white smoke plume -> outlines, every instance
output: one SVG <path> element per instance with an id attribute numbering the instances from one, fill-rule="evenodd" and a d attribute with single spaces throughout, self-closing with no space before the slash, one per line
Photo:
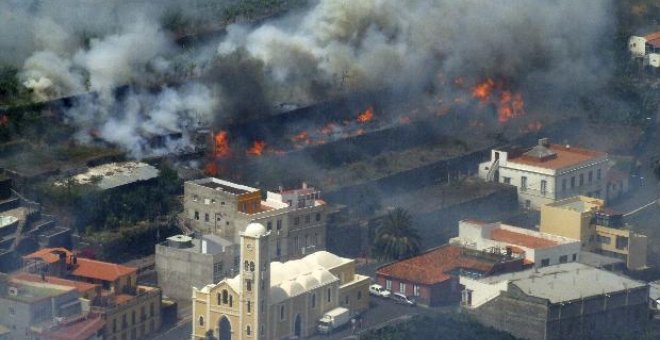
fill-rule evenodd
<path id="1" fill-rule="evenodd" d="M 517 82 L 520 87 L 540 88 L 569 93 L 585 93 L 601 86 L 608 76 L 606 55 L 602 54 L 600 48 L 614 26 L 613 1 L 573 1 L 569 0 L 541 1 L 510 0 L 506 1 L 456 0 L 369 0 L 351 1 L 330 0 L 317 2 L 309 11 L 253 29 L 243 26 L 230 27 L 227 39 L 218 47 L 219 56 L 224 57 L 245 50 L 248 56 L 262 62 L 269 81 L 269 89 L 277 95 L 290 97 L 283 100 L 307 101 L 316 97 L 315 90 L 327 88 L 357 90 L 379 89 L 383 87 L 410 88 L 434 82 L 438 74 L 448 77 L 466 77 L 477 81 L 487 77 L 504 77 Z"/>

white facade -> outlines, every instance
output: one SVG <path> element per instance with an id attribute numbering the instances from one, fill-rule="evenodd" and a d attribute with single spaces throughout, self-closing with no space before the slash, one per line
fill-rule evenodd
<path id="1" fill-rule="evenodd" d="M 502 253 L 506 253 L 507 249 L 513 247 L 523 251 L 526 260 L 534 263 L 534 267 L 540 267 L 578 261 L 581 247 L 580 241 L 527 229 L 499 223 L 490 223 L 465 220 L 459 222 L 459 236 L 451 239 L 449 243 L 464 247 L 479 250 L 498 250 Z M 495 236 L 498 231 L 503 231 L 510 237 L 504 238 Z"/>
<path id="2" fill-rule="evenodd" d="M 631 36 L 628 42 L 628 46 L 629 50 L 633 57 L 643 57 L 646 53 L 646 44 L 647 40 L 643 37 L 635 36 Z"/>
<path id="3" fill-rule="evenodd" d="M 660 67 L 660 54 L 656 53 L 650 53 L 645 56 L 644 57 L 644 65 L 653 67 L 658 68 Z"/>
<path id="4" fill-rule="evenodd" d="M 562 199 L 578 195 L 584 195 L 597 198 L 605 195 L 606 173 L 608 167 L 607 154 L 598 152 L 558 145 L 550 145 L 546 139 L 542 139 L 537 146 L 526 151 L 491 150 L 491 160 L 479 165 L 479 177 L 487 181 L 492 181 L 517 186 L 519 201 L 524 207 L 538 210 L 543 205 Z M 539 151 L 548 153 L 543 157 L 536 157 Z"/>

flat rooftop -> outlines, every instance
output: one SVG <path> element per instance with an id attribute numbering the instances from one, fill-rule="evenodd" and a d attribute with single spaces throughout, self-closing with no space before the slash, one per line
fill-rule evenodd
<path id="1" fill-rule="evenodd" d="M 193 183 L 210 188 L 216 190 L 221 190 L 232 194 L 237 195 L 259 191 L 259 189 L 254 188 L 230 182 L 211 177 L 193 181 Z"/>
<path id="2" fill-rule="evenodd" d="M 183 235 L 177 235 L 167 238 L 168 241 L 162 242 L 160 244 L 169 248 L 192 253 L 202 253 L 202 242 L 206 240 L 206 254 L 214 255 L 225 251 L 226 247 L 232 246 L 234 244 L 230 241 L 219 236 L 211 234 L 201 235 L 201 238 L 194 238 Z M 168 242 L 169 240 L 177 242 L 189 242 L 193 246 L 179 248 L 170 246 Z"/>
<path id="3" fill-rule="evenodd" d="M 602 200 L 585 196 L 577 196 L 547 204 L 547 206 L 553 207 L 557 207 L 578 212 L 583 213 L 600 209 L 604 204 Z"/>
<path id="4" fill-rule="evenodd" d="M 153 179 L 159 176 L 159 170 L 151 165 L 142 162 L 130 161 L 131 162 L 113 163 L 105 164 L 87 169 L 85 172 L 71 177 L 78 183 L 83 184 L 91 184 L 103 190 L 114 188 L 133 183 Z M 60 181 L 54 184 L 62 187 L 66 183 Z"/>
<path id="5" fill-rule="evenodd" d="M 491 232 L 490 239 L 495 241 L 504 242 L 525 247 L 531 249 L 539 249 L 550 248 L 558 245 L 558 242 L 549 239 L 531 235 L 529 235 L 514 231 L 501 228 L 496 228 Z"/>
<path id="6" fill-rule="evenodd" d="M 20 282 L 11 280 L 13 281 L 7 285 L 10 287 L 16 287 L 19 292 L 15 295 L 8 293 L 4 295 L 5 298 L 16 301 L 28 303 L 36 302 L 45 299 L 61 295 L 73 290 L 74 288 L 57 285 L 54 285 L 46 283 Z"/>
<path id="7" fill-rule="evenodd" d="M 575 262 L 562 264 L 493 276 L 480 279 L 479 281 L 490 284 L 506 281 L 516 286 L 527 295 L 549 300 L 552 303 L 557 303 L 571 301 L 609 293 L 613 293 L 646 286 L 646 284 L 605 270 L 599 269 Z"/>

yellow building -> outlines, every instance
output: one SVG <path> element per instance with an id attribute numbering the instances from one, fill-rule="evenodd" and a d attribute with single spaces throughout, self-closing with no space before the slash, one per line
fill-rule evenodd
<path id="1" fill-rule="evenodd" d="M 540 232 L 558 235 L 582 241 L 582 249 L 613 257 L 624 259 L 629 270 L 638 270 L 646 268 L 647 247 L 647 236 L 633 232 L 628 225 L 624 224 L 622 215 L 605 209 L 603 200 L 582 196 L 577 196 L 545 205 L 541 209 L 541 215 Z"/>
<path id="2" fill-rule="evenodd" d="M 325 312 L 340 306 L 355 312 L 367 309 L 369 305 L 368 286 L 370 282 L 369 278 L 355 273 L 355 261 L 337 256 L 325 251 L 316 252 L 300 259 L 286 262 L 270 262 L 268 238 L 270 234 L 263 225 L 254 223 L 249 225 L 241 236 L 241 266 L 239 275 L 199 289 L 193 288 L 192 300 L 193 312 L 193 339 L 204 339 L 211 333 L 220 340 L 231 339 L 277 339 L 291 337 L 305 337 L 315 333 L 317 322 Z"/>

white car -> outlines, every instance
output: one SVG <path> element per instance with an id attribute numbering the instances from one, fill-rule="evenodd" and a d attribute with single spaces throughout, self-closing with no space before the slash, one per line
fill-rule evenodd
<path id="1" fill-rule="evenodd" d="M 389 298 L 391 294 L 390 291 L 387 290 L 380 285 L 378 284 L 372 284 L 369 288 L 369 293 L 373 295 L 385 298 Z"/>

